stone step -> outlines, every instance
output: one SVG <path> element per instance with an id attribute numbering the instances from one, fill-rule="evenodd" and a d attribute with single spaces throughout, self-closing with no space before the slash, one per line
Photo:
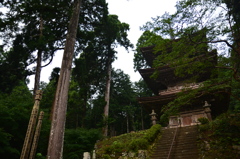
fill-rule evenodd
<path id="1" fill-rule="evenodd" d="M 183 141 L 187 140 L 187 141 L 196 143 L 197 141 L 196 137 L 188 137 L 184 138 L 179 138 L 181 139 L 178 138 L 177 137 L 173 143 L 176 144 L 184 144 L 185 142 Z M 162 146 L 160 145 L 165 146 L 173 144 L 172 143 L 172 139 L 168 139 L 170 140 L 161 140 L 155 144 L 157 145 L 155 146 Z M 186 144 L 188 144 L 187 142 Z"/>
<path id="2" fill-rule="evenodd" d="M 172 151 L 173 152 L 186 152 L 191 151 L 192 152 L 196 150 L 197 153 L 197 150 L 198 152 L 197 147 L 182 147 L 174 148 L 173 146 Z M 156 150 L 154 154 L 161 154 L 168 153 L 170 149 L 170 147 L 168 148 L 159 150 L 159 148 L 157 152 Z"/>
<path id="3" fill-rule="evenodd" d="M 180 156 L 198 156 L 198 152 L 197 150 L 185 151 L 187 150 L 175 151 L 174 150 L 171 152 L 171 156 L 173 157 Z M 156 153 L 151 156 L 152 158 L 159 157 L 167 157 L 169 153 L 169 151 L 164 151 L 166 152 L 162 152 Z"/>
<path id="4" fill-rule="evenodd" d="M 196 142 L 197 138 L 196 139 L 197 134 L 196 133 L 196 136 L 191 136 L 180 137 L 176 136 L 176 140 L 175 138 L 174 142 L 181 142 L 185 140 L 195 140 Z M 173 140 L 173 137 L 171 138 L 165 139 L 167 138 L 163 139 L 161 139 L 155 144 L 157 145 L 161 144 L 165 143 L 163 144 L 167 143 L 171 144 Z"/>
<path id="5" fill-rule="evenodd" d="M 198 155 L 196 154 L 192 155 L 188 155 L 178 156 L 170 156 L 170 159 L 198 159 L 198 157 L 195 157 Z M 150 158 L 152 159 L 168 159 L 168 155 L 164 156 L 156 156 Z"/>
<path id="6" fill-rule="evenodd" d="M 189 139 L 189 142 L 192 142 L 192 143 L 182 143 L 184 142 L 179 143 L 175 143 L 173 144 L 173 148 L 177 147 L 177 148 L 181 147 L 184 148 L 188 148 L 189 147 L 190 148 L 198 146 L 195 144 L 193 144 L 195 145 L 191 144 L 195 142 L 197 141 L 195 140 L 190 141 Z M 164 144 L 160 145 L 155 145 L 155 149 L 160 149 L 158 150 L 164 149 L 162 150 L 169 149 L 171 146 L 171 144 Z"/>
<path id="7" fill-rule="evenodd" d="M 198 133 L 197 128 L 197 126 L 191 126 L 187 127 L 183 127 L 177 129 L 176 139 L 172 148 L 171 157 L 171 159 L 197 159 L 198 157 L 197 138 Z M 162 138 L 156 143 L 155 148 L 151 157 L 151 159 L 167 159 L 171 145 L 176 129 L 177 128 L 173 128 L 169 129 L 165 129 L 162 135 Z"/>

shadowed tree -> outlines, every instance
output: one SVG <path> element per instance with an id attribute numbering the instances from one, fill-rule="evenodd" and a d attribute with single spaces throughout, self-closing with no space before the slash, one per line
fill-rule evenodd
<path id="1" fill-rule="evenodd" d="M 71 3 L 66 1 L 47 1 L 43 0 L 37 1 L 18 1 L 18 2 L 6 0 L 1 5 L 6 8 L 7 12 L 2 15 L 2 21 L 1 26 L 3 34 L 2 35 L 4 38 L 4 45 L 10 45 L 11 39 L 17 36 L 21 36 L 23 46 L 25 47 L 25 53 L 29 58 L 27 61 L 29 65 L 36 62 L 36 65 L 33 69 L 32 73 L 35 73 L 34 92 L 39 89 L 40 77 L 41 72 L 41 68 L 46 66 L 51 63 L 54 55 L 57 50 L 63 49 L 64 43 L 64 37 L 66 36 L 67 24 L 71 10 L 68 8 L 71 8 Z M 19 50 L 15 49 L 12 51 L 19 53 Z M 42 62 L 46 62 L 45 66 L 42 66 Z"/>
<path id="2" fill-rule="evenodd" d="M 129 29 L 129 25 L 125 23 L 120 22 L 117 15 L 110 15 L 106 17 L 102 23 L 101 28 L 100 26 L 96 32 L 101 35 L 101 40 L 99 43 L 103 48 L 104 63 L 106 70 L 106 79 L 105 96 L 105 100 L 106 104 L 104 108 L 104 115 L 105 125 L 103 129 L 103 135 L 106 136 L 108 135 L 108 122 L 107 124 L 109 111 L 110 91 L 111 76 L 112 64 L 113 62 L 116 57 L 116 53 L 117 53 L 114 49 L 119 45 L 124 47 L 128 50 L 129 47 L 133 47 L 129 40 L 127 38 L 127 32 Z"/>
<path id="3" fill-rule="evenodd" d="M 72 62 L 74 55 L 74 48 L 76 39 L 78 23 L 81 4 L 83 2 L 80 0 L 75 0 L 73 4 L 73 10 L 71 18 L 69 22 L 68 32 L 67 34 L 66 41 L 61 68 L 60 75 L 58 82 L 53 109 L 53 114 L 50 133 L 47 158 L 52 159 L 62 158 L 63 148 L 63 142 L 65 127 L 66 114 L 67 106 L 68 92 L 70 79 Z"/>

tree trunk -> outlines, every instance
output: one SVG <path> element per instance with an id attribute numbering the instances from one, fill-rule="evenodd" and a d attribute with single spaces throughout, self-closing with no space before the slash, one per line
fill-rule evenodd
<path id="1" fill-rule="evenodd" d="M 38 50 L 37 55 L 37 62 L 36 69 L 35 78 L 34 87 L 33 94 L 34 92 L 34 96 L 35 98 L 35 94 L 38 89 L 39 91 L 40 79 L 41 69 L 42 55 L 42 50 Z"/>
<path id="2" fill-rule="evenodd" d="M 35 98 L 35 94 L 38 89 L 39 91 L 40 81 L 41 69 L 42 65 L 41 67 L 42 57 L 42 50 L 40 49 L 38 49 L 37 56 L 37 63 L 36 67 L 35 80 L 33 93 Z M 39 28 L 40 32 L 40 36 L 39 38 L 40 40 L 43 35 L 43 20 L 41 16 L 40 19 L 40 26 Z"/>
<path id="3" fill-rule="evenodd" d="M 77 29 L 79 17 L 81 2 L 81 0 L 75 0 L 74 3 L 73 8 L 73 12 L 70 20 L 66 41 L 62 63 L 60 75 L 56 92 L 56 95 L 54 103 L 52 120 L 50 134 L 48 148 L 47 159 L 60 159 L 62 158 L 63 146 L 64 136 L 65 126 L 66 116 L 67 104 L 68 96 L 69 84 L 71 72 L 72 63 L 74 52 L 74 48 L 76 39 Z"/>
<path id="4" fill-rule="evenodd" d="M 144 122 L 143 115 L 142 106 L 141 109 L 141 118 L 142 130 L 144 130 Z"/>
<path id="5" fill-rule="evenodd" d="M 104 119 L 103 135 L 106 136 L 108 135 L 108 123 L 109 109 L 110 93 L 111 76 L 112 66 L 111 66 L 112 64 L 112 58 L 110 57 L 108 57 L 107 70 L 107 76 L 106 85 L 105 96 L 105 100 L 106 104 L 104 108 L 104 117 L 103 121 Z"/>
<path id="6" fill-rule="evenodd" d="M 81 118 L 81 127 L 84 128 L 85 128 L 85 120 L 87 109 L 87 92 L 84 96 L 84 104 L 81 106 L 83 106 L 82 109 L 83 107 Z"/>
<path id="7" fill-rule="evenodd" d="M 126 120 L 127 124 L 126 122 L 127 129 L 127 133 L 129 133 L 129 118 L 127 113 L 126 119 L 127 121 Z"/>
<path id="8" fill-rule="evenodd" d="M 131 123 L 130 121 L 131 126 L 130 124 L 131 128 L 131 131 L 136 131 L 136 126 L 134 122 L 134 117 L 136 116 L 131 115 L 131 120 L 130 118 Z"/>

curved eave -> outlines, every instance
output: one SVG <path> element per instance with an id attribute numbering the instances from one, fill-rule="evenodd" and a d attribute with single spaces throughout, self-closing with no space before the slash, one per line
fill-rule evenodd
<path id="1" fill-rule="evenodd" d="M 186 108 L 190 108 L 190 109 L 191 110 L 195 110 L 191 108 L 203 108 L 204 102 L 207 101 L 211 105 L 210 110 L 211 108 L 211 113 L 213 117 L 214 118 L 220 114 L 225 112 L 228 110 L 230 98 L 229 91 L 231 90 L 227 88 L 226 89 L 225 91 L 221 91 L 214 93 L 210 93 L 200 96 L 193 101 L 189 107 L 189 105 L 181 107 L 182 109 L 183 107 L 182 111 L 186 110 Z M 157 96 L 149 97 L 141 97 L 137 98 L 138 101 L 140 105 L 146 109 L 150 114 L 152 110 L 153 109 L 159 116 L 162 111 L 162 108 L 170 102 L 177 98 L 177 94 L 179 91 L 178 92 L 174 92 L 170 94 L 166 94 Z"/>
<path id="2" fill-rule="evenodd" d="M 152 108 L 153 110 L 154 108 L 155 112 L 161 112 L 162 107 L 168 103 L 176 98 L 176 93 L 174 93 L 172 94 L 164 95 L 148 97 L 140 97 L 136 100 L 138 100 L 140 105 L 141 105 L 146 109 L 147 109 L 148 112 L 151 112 Z"/>

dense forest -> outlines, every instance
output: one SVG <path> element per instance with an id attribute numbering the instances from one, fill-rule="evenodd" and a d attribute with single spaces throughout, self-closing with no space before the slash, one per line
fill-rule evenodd
<path id="1" fill-rule="evenodd" d="M 35 93 L 38 89 L 43 91 L 42 98 L 40 102 L 40 111 L 45 111 L 36 155 L 38 159 L 45 158 L 48 153 L 48 143 L 50 131 L 54 127 L 53 123 L 58 120 L 56 104 L 61 98 L 62 86 L 66 86 L 63 106 L 66 111 L 63 124 L 65 126 L 64 141 L 63 158 L 71 159 L 82 158 L 83 152 L 92 150 L 95 142 L 103 137 L 117 135 L 150 128 L 150 115 L 137 103 L 137 97 L 152 96 L 152 92 L 147 87 L 143 80 L 134 83 L 130 81 L 130 77 L 121 70 L 112 68 L 112 64 L 116 59 L 117 54 L 116 47 L 121 46 L 128 50 L 134 47 L 127 37 L 129 25 L 119 20 L 117 15 L 109 15 L 106 0 L 74 0 L 68 1 L 50 0 L 24 0 L 20 1 L 2 0 L 0 6 L 5 9 L 0 12 L 0 29 L 1 35 L 0 62 L 0 157 L 14 159 L 20 157 L 32 109 L 34 104 Z M 240 80 L 239 72 L 240 56 L 240 6 L 238 0 L 181 0 L 176 4 L 177 12 L 171 15 L 167 13 L 152 19 L 140 28 L 144 31 L 135 47 L 134 69 L 149 67 L 139 51 L 141 47 L 154 45 L 156 52 L 163 52 L 154 62 L 155 69 L 168 63 L 170 67 L 183 66 L 176 69 L 175 74 L 180 77 L 187 73 L 201 72 L 211 64 L 200 62 L 190 66 L 185 64 L 194 60 L 193 55 L 208 45 L 208 51 L 218 51 L 218 64 L 213 71 L 213 77 L 206 81 L 203 87 L 188 94 L 180 94 L 178 98 L 165 106 L 165 115 L 169 115 L 186 101 L 190 102 L 197 93 L 202 90 L 206 93 L 211 93 L 218 90 L 225 90 L 226 87 L 232 89 L 229 93 L 231 97 L 230 111 L 240 111 L 240 98 L 239 94 Z M 59 50 L 64 50 L 64 59 L 61 68 L 54 68 L 49 76 L 49 83 L 41 82 L 41 69 L 48 66 L 57 55 Z M 29 75 L 35 75 L 34 90 L 28 90 Z M 158 72 L 154 72 L 153 78 L 157 76 Z M 167 46 L 173 47 L 170 51 Z"/>
<path id="2" fill-rule="evenodd" d="M 152 95 L 142 80 L 133 84 L 130 80 L 130 77 L 121 70 L 112 69 L 111 65 L 116 58 L 116 53 L 115 49 L 119 44 L 127 49 L 134 47 L 127 38 L 127 32 L 130 26 L 124 22 L 120 22 L 117 15 L 109 15 L 107 5 L 105 0 L 94 0 L 92 1 L 82 1 L 80 9 L 79 19 L 76 36 L 76 41 L 74 51 L 73 63 L 69 85 L 66 118 L 66 125 L 63 156 L 67 158 L 81 158 L 84 151 L 90 151 L 93 147 L 96 141 L 101 138 L 103 129 L 107 121 L 109 132 L 106 134 L 111 136 L 139 130 L 150 128 L 150 120 L 147 112 L 143 111 L 141 107 L 137 104 L 136 97 Z M 3 158 L 19 158 L 21 152 L 31 113 L 34 103 L 34 93 L 39 89 L 43 91 L 42 98 L 40 102 L 40 111 L 44 111 L 44 115 L 36 157 L 46 156 L 47 152 L 49 135 L 53 113 L 54 99 L 56 95 L 56 91 L 60 76 L 60 68 L 54 68 L 49 76 L 49 83 L 41 82 L 40 78 L 41 68 L 46 67 L 57 55 L 58 51 L 64 49 L 67 35 L 70 31 L 69 22 L 73 13 L 74 2 L 56 1 L 13 1 L 2 1 L 0 6 L 7 11 L 1 12 L 1 39 L 2 41 L 0 59 L 0 85 L 1 90 L 0 95 L 0 114 L 0 131 L 1 137 L 0 142 L 1 148 L 0 153 Z M 30 75 L 35 75 L 35 81 L 34 90 L 29 90 L 28 85 Z M 106 119 L 104 112 L 105 103 L 110 103 L 110 109 Z M 106 83 L 109 83 L 109 92 L 106 93 Z M 108 95 L 108 101 L 104 98 Z"/>

